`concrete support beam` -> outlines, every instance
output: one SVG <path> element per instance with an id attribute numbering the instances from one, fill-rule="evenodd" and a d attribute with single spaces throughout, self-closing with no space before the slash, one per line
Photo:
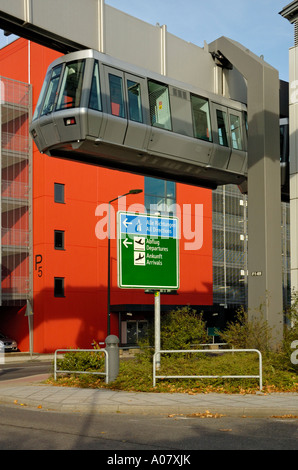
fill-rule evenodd
<path id="1" fill-rule="evenodd" d="M 298 111 L 298 47 L 292 47 L 289 52 L 289 74 L 290 82 L 289 105 L 290 158 L 290 209 L 291 231 L 291 287 L 293 291 L 298 292 L 298 247 L 297 243 L 298 237 L 298 138 L 297 133 Z"/>
<path id="2" fill-rule="evenodd" d="M 260 304 L 263 313 L 273 331 L 274 338 L 272 343 L 277 346 L 282 338 L 283 322 L 281 236 L 281 198 L 279 128 L 279 81 L 278 72 L 266 63 L 239 44 L 227 38 L 223 37 L 209 45 L 210 52 L 220 52 L 247 79 L 248 125 L 248 271 L 248 312 L 250 316 L 260 315 Z"/>
<path id="3" fill-rule="evenodd" d="M 293 1 L 279 13 L 292 24 L 294 25 L 294 46 L 289 51 L 289 136 L 289 151 L 290 173 L 290 210 L 291 232 L 291 288 L 294 293 L 298 291 L 298 207 L 298 121 L 298 1 Z"/>

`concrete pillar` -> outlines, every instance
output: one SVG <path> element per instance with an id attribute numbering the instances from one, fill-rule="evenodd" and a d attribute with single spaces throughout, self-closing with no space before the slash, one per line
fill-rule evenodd
<path id="1" fill-rule="evenodd" d="M 290 82 L 289 97 L 289 122 L 290 144 L 290 210 L 291 232 L 291 289 L 298 292 L 298 246 L 297 242 L 298 238 L 298 141 L 297 134 L 298 112 L 298 47 L 295 47 L 289 50 L 289 60 L 290 68 L 289 78 Z"/>
<path id="2" fill-rule="evenodd" d="M 209 51 L 222 54 L 247 80 L 248 132 L 248 276 L 248 316 L 260 316 L 261 311 L 268 324 L 273 330 L 272 347 L 278 346 L 282 340 L 283 330 L 282 266 L 281 245 L 281 189 L 280 166 L 279 123 L 279 78 L 278 73 L 275 69 L 241 45 L 223 36 L 209 45 Z"/>
<path id="3" fill-rule="evenodd" d="M 298 205 L 298 119 L 298 1 L 293 1 L 284 7 L 280 14 L 292 24 L 294 25 L 294 45 L 289 52 L 289 156 L 290 190 L 290 228 L 291 250 L 291 290 L 297 292 L 298 290 Z"/>

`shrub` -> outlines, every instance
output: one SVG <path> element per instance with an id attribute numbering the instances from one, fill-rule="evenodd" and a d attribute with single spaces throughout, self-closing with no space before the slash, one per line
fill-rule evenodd
<path id="1" fill-rule="evenodd" d="M 293 370 L 298 371 L 298 365 L 291 364 L 291 355 L 293 351 L 291 345 L 294 341 L 298 340 L 298 293 L 293 291 L 292 295 L 292 299 L 291 306 L 287 309 L 286 314 L 287 323 L 286 323 L 284 328 L 283 349 L 283 363 Z"/>
<path id="2" fill-rule="evenodd" d="M 206 343 L 208 338 L 206 325 L 202 318 L 202 314 L 197 314 L 195 310 L 190 309 L 190 307 L 186 306 L 168 312 L 162 315 L 161 316 L 160 338 L 161 348 L 162 350 L 183 349 L 189 349 L 192 344 Z M 150 327 L 148 333 L 148 340 L 140 342 L 140 346 L 144 349 L 149 346 L 154 346 L 154 327 Z"/>
<path id="3" fill-rule="evenodd" d="M 192 344 L 200 344 L 208 341 L 206 323 L 203 321 L 202 314 L 197 314 L 195 310 L 192 310 L 186 306 L 169 312 L 162 317 L 161 326 L 161 349 L 189 349 Z"/>
<path id="4" fill-rule="evenodd" d="M 257 349 L 262 352 L 269 351 L 269 345 L 272 334 L 271 328 L 268 325 L 267 321 L 263 319 L 262 313 L 257 317 L 249 319 L 248 315 L 243 308 L 239 308 L 234 322 L 228 322 L 227 326 L 223 332 L 218 332 L 221 339 L 235 349 Z"/>
<path id="5" fill-rule="evenodd" d="M 58 369 L 62 370 L 73 371 L 85 371 L 99 370 L 104 366 L 105 362 L 104 353 L 89 351 L 82 351 L 78 350 L 78 352 L 69 352 L 64 355 L 63 359 L 58 359 L 57 363 Z"/>

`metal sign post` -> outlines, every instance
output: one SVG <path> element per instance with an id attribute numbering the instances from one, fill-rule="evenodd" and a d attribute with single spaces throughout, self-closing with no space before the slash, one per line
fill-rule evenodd
<path id="1" fill-rule="evenodd" d="M 178 219 L 174 217 L 167 217 L 136 213 L 122 212 L 118 212 L 118 286 L 122 288 L 135 288 L 150 289 L 154 290 L 154 313 L 155 335 L 155 352 L 160 351 L 160 289 L 178 289 L 179 285 L 179 240 Z M 159 370 L 160 367 L 160 354 L 157 355 L 156 365 Z"/>
<path id="2" fill-rule="evenodd" d="M 160 293 L 161 292 L 157 291 L 154 294 L 154 318 L 155 324 L 154 322 L 155 330 L 155 353 L 159 352 L 160 350 Z M 159 369 L 160 367 L 160 354 L 157 354 L 156 359 L 156 368 Z"/>
<path id="3" fill-rule="evenodd" d="M 29 338 L 29 344 L 30 356 L 32 359 L 33 349 L 33 310 L 31 304 L 29 300 L 27 300 L 27 304 L 26 309 L 25 316 L 27 316 L 28 320 Z"/>

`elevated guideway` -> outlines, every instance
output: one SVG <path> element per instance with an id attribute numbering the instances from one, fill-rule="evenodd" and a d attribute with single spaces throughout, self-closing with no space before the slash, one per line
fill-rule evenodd
<path id="1" fill-rule="evenodd" d="M 50 2 L 30 0 L 3 0 L 0 5 L 0 26 L 5 32 L 14 34 L 63 53 L 66 53 L 83 49 L 92 46 L 97 49 L 100 46 L 98 42 L 99 38 L 97 32 L 102 30 L 102 23 L 101 18 L 103 2 L 95 0 L 84 0 L 84 4 L 79 0 L 67 0 L 62 2 L 58 0 L 51 0 Z M 82 30 L 82 24 L 86 24 L 86 31 Z M 79 14 L 72 15 L 71 11 L 76 12 L 80 11 Z M 67 15 L 70 21 L 64 21 Z"/>

